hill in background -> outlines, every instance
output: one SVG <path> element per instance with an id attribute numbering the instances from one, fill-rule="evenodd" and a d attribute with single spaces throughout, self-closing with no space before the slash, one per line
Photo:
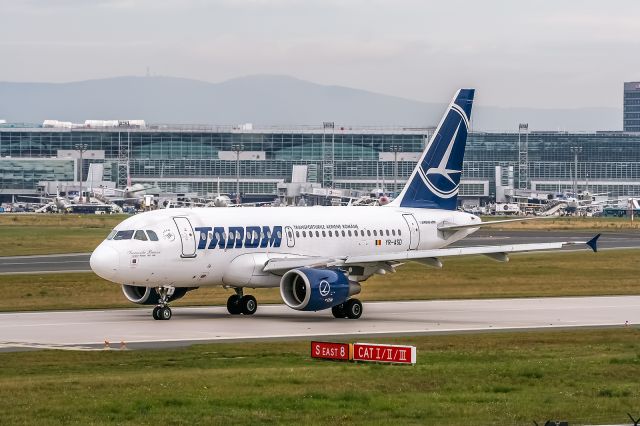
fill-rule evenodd
<path id="1" fill-rule="evenodd" d="M 344 87 L 317 84 L 286 76 L 256 75 L 215 83 L 169 77 L 122 77 L 66 83 L 22 83 L 0 82 L 0 117 L 10 122 L 25 122 L 40 123 L 46 119 L 81 122 L 87 119 L 143 119 L 150 123 L 233 125 L 243 123 L 272 126 L 303 125 L 319 125 L 324 121 L 335 121 L 338 125 L 369 126 L 433 126 L 437 124 L 446 105 L 442 103 L 428 103 Z M 474 130 L 517 131 L 519 122 L 529 122 L 531 130 L 559 130 L 576 131 L 621 130 L 622 111 L 615 108 L 545 109 L 527 108 L 504 108 L 485 106 L 475 106 L 472 123 Z"/>

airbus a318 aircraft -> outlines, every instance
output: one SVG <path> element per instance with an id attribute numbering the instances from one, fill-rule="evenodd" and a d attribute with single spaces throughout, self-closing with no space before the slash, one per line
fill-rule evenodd
<path id="1" fill-rule="evenodd" d="M 397 198 L 386 206 L 356 207 L 347 206 L 267 208 L 247 207 L 232 209 L 208 208 L 181 208 L 157 210 L 136 215 L 121 222 L 95 250 L 90 259 L 91 266 L 97 275 L 122 286 L 124 295 L 133 303 L 154 306 L 153 318 L 167 321 L 172 315 L 169 303 L 200 287 L 219 286 L 235 290 L 226 303 L 229 314 L 255 314 L 258 304 L 254 297 L 244 293 L 247 288 L 279 287 L 284 303 L 295 310 L 316 311 L 330 308 L 336 318 L 358 319 L 363 311 L 362 303 L 354 296 L 361 291 L 361 283 L 373 275 L 392 272 L 405 261 L 417 261 L 429 266 L 442 267 L 440 257 L 481 254 L 497 260 L 508 261 L 507 253 L 554 249 L 577 242 L 561 242 L 455 248 L 445 248 L 486 225 L 506 222 L 511 220 L 483 223 L 478 216 L 456 210 L 464 154 L 474 93 L 474 89 L 461 89 L 456 93 L 405 186 Z M 596 252 L 597 236 L 586 243 Z"/>

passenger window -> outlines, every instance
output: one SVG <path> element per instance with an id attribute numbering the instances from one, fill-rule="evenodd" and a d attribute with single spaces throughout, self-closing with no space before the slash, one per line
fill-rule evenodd
<path id="1" fill-rule="evenodd" d="M 139 230 L 135 232 L 135 234 L 134 239 L 142 241 L 147 241 L 147 237 L 144 231 L 140 230 Z"/>
<path id="2" fill-rule="evenodd" d="M 386 236 L 389 236 L 390 234 L 388 228 L 386 231 Z"/>
<path id="3" fill-rule="evenodd" d="M 276 236 L 277 234 L 277 238 L 282 238 L 282 233 L 281 231 L 277 231 Z"/>
<path id="4" fill-rule="evenodd" d="M 303 238 L 304 236 L 306 239 L 306 231 L 302 231 Z"/>
<path id="5" fill-rule="evenodd" d="M 361 236 L 364 237 L 365 235 L 365 231 L 363 230 L 361 230 Z"/>
<path id="6" fill-rule="evenodd" d="M 395 230 L 392 230 L 392 235 L 395 236 L 396 234 Z"/>
<path id="7" fill-rule="evenodd" d="M 373 235 L 376 236 L 377 236 L 377 230 L 373 230 Z"/>
<path id="8" fill-rule="evenodd" d="M 310 231 L 309 233 L 309 237 L 312 238 L 313 236 L 313 231 Z"/>
<path id="9" fill-rule="evenodd" d="M 215 232 L 215 236 L 216 240 L 220 240 L 221 238 L 221 236 L 219 232 Z"/>
<path id="10" fill-rule="evenodd" d="M 319 237 L 320 236 L 319 231 L 315 231 L 316 237 Z"/>
<path id="11" fill-rule="evenodd" d="M 342 230 L 342 237 L 345 237 L 345 232 L 346 231 Z"/>
<path id="12" fill-rule="evenodd" d="M 150 230 L 145 231 L 147 232 L 148 236 L 151 241 L 157 241 L 159 240 L 157 235 L 154 231 Z"/>
<path id="13" fill-rule="evenodd" d="M 348 236 L 351 237 L 352 235 L 352 231 L 350 230 L 348 230 Z"/>
<path id="14" fill-rule="evenodd" d="M 328 236 L 331 237 L 332 237 L 332 232 L 330 229 L 328 232 Z"/>
<path id="15" fill-rule="evenodd" d="M 106 240 L 111 240 L 117 233 L 117 231 L 113 230 L 112 230 L 106 238 Z"/>
<path id="16" fill-rule="evenodd" d="M 300 237 L 300 235 L 299 231 L 296 231 L 296 237 Z"/>
<path id="17" fill-rule="evenodd" d="M 324 231 L 322 231 L 322 237 L 326 237 L 326 232 Z"/>
<path id="18" fill-rule="evenodd" d="M 118 231 L 114 237 L 113 236 L 113 240 L 128 240 L 132 238 L 134 233 L 134 230 L 125 230 L 123 231 Z"/>
<path id="19" fill-rule="evenodd" d="M 398 232 L 398 236 L 401 236 L 401 230 L 396 231 Z"/>
<path id="20" fill-rule="evenodd" d="M 371 236 L 371 231 L 369 230 L 367 230 L 367 236 Z"/>

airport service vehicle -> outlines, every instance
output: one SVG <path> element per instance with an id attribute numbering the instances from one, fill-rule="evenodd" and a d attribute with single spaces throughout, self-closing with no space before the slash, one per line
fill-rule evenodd
<path id="1" fill-rule="evenodd" d="M 462 89 L 457 92 L 400 195 L 386 206 L 350 206 L 263 208 L 256 207 L 226 208 L 173 208 L 142 213 L 121 222 L 92 253 L 90 264 L 97 275 L 122 286 L 123 294 L 133 303 L 155 306 L 153 314 L 154 319 L 165 320 L 172 318 L 169 303 L 200 287 L 221 286 L 235 290 L 226 303 L 229 314 L 255 314 L 258 304 L 254 297 L 244 293 L 247 288 L 279 287 L 283 302 L 294 310 L 311 311 L 330 309 L 336 318 L 358 319 L 363 311 L 362 303 L 354 296 L 361 291 L 361 283 L 373 275 L 392 272 L 405 261 L 416 261 L 435 267 L 442 267 L 441 257 L 482 254 L 499 261 L 508 261 L 507 253 L 561 248 L 569 242 L 445 248 L 486 225 L 475 215 L 457 211 L 457 197 L 474 93 L 474 89 Z M 587 242 L 595 252 L 597 237 Z M 503 219 L 489 224 L 512 221 Z"/>

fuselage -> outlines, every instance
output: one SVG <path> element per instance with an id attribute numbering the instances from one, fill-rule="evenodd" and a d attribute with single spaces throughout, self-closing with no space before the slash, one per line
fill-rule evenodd
<path id="1" fill-rule="evenodd" d="M 391 205 L 366 207 L 297 207 L 275 208 L 254 207 L 232 208 L 182 208 L 157 210 L 136 215 L 121 222 L 91 255 L 91 268 L 100 276 L 115 283 L 151 287 L 165 286 L 182 287 L 197 287 L 223 285 L 233 287 L 278 287 L 281 277 L 275 274 L 263 272 L 262 267 L 271 258 L 324 257 L 343 259 L 352 256 L 442 248 L 474 232 L 475 228 L 445 234 L 437 230 L 439 223 L 466 225 L 480 222 L 480 218 L 467 213 L 447 210 L 403 208 Z M 351 280 L 361 281 L 369 277 L 374 271 L 350 271 Z"/>

